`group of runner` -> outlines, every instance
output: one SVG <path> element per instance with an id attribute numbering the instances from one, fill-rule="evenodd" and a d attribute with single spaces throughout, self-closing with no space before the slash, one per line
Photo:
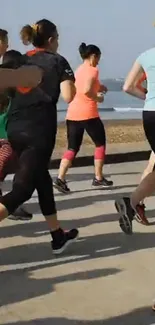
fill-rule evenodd
<path id="1" fill-rule="evenodd" d="M 63 230 L 58 220 L 53 191 L 53 183 L 48 170 L 49 163 L 55 144 L 57 129 L 57 104 L 60 93 L 65 102 L 69 103 L 66 118 L 68 148 L 62 158 L 57 179 L 54 183 L 55 187 L 62 193 L 70 193 L 65 177 L 67 172 L 78 152 L 82 143 L 84 131 L 86 131 L 94 143 L 95 148 L 94 157 L 94 164 L 95 170 L 92 185 L 97 188 L 104 187 L 112 187 L 113 181 L 105 179 L 103 171 L 106 149 L 106 138 L 104 126 L 99 116 L 98 104 L 103 102 L 108 89 L 100 83 L 98 65 L 101 55 L 100 49 L 95 45 L 82 43 L 78 49 L 82 59 L 82 63 L 75 72 L 75 76 L 67 60 L 57 53 L 59 35 L 55 24 L 48 20 L 42 19 L 31 25 L 24 26 L 19 34 L 24 45 L 32 44 L 34 48 L 23 55 L 15 50 L 8 51 L 8 32 L 0 28 L 0 55 L 2 62 L 0 69 L 0 222 L 6 218 L 30 220 L 33 216 L 27 212 L 23 206 L 24 202 L 30 199 L 35 189 L 37 190 L 40 207 L 49 229 L 51 236 L 51 245 L 54 254 L 61 254 L 69 245 L 77 240 L 79 234 L 78 229 Z M 132 224 L 134 219 L 143 224 L 148 226 L 148 221 L 145 215 L 145 207 L 144 200 L 155 191 L 155 135 L 154 131 L 155 117 L 155 67 L 154 63 L 155 47 L 140 55 L 134 64 L 124 84 L 124 91 L 138 98 L 145 100 L 143 115 L 144 130 L 152 151 L 148 165 L 143 174 L 139 185 L 130 197 L 116 198 L 115 205 L 119 215 L 119 223 L 122 231 L 128 234 L 132 234 Z M 11 161 L 16 161 L 16 170 L 11 191 L 3 196 L 2 189 L 2 184 L 9 171 Z M 144 80 L 148 82 L 146 88 L 143 84 Z"/>
<path id="2" fill-rule="evenodd" d="M 22 205 L 31 198 L 33 191 L 37 190 L 41 210 L 47 222 L 52 239 L 52 249 L 55 254 L 61 254 L 68 245 L 76 240 L 78 236 L 78 229 L 72 229 L 66 232 L 61 227 L 57 218 L 57 214 L 53 191 L 53 186 L 52 180 L 48 171 L 48 164 L 54 148 L 57 129 L 57 104 L 60 93 L 65 101 L 69 103 L 66 118 L 68 148 L 62 158 L 57 179 L 54 185 L 61 193 L 70 193 L 65 177 L 68 170 L 80 149 L 85 130 L 94 143 L 95 148 L 94 157 L 94 164 L 95 170 L 92 185 L 96 187 L 111 187 L 114 183 L 104 177 L 103 171 L 106 149 L 106 138 L 104 126 L 99 116 L 98 104 L 103 102 L 108 89 L 100 83 L 98 65 L 101 55 L 100 49 L 95 45 L 82 43 L 78 49 L 82 59 L 82 63 L 75 72 L 75 76 L 69 64 L 65 58 L 58 54 L 58 33 L 56 25 L 44 18 L 32 25 L 26 25 L 21 29 L 20 36 L 24 45 L 32 44 L 34 49 L 23 55 L 16 50 L 7 51 L 8 45 L 8 32 L 0 29 L 0 56 L 3 57 L 0 72 L 0 112 L 0 182 L 2 183 L 8 171 L 8 163 L 16 158 L 17 167 L 11 191 L 4 195 L 1 191 L 0 202 L 0 221 L 10 216 L 15 219 L 22 218 L 29 219 L 33 216 L 26 212 Z M 125 82 L 124 91 L 145 101 L 143 116 L 144 129 L 152 150 L 149 164 L 142 177 L 142 181 L 130 198 L 124 197 L 115 201 L 116 208 L 120 215 L 119 221 L 121 229 L 128 234 L 132 234 L 132 222 L 134 218 L 147 226 L 148 221 L 145 215 L 144 199 L 155 190 L 154 154 L 155 150 L 154 121 L 155 117 L 154 108 L 155 103 L 154 88 L 154 59 L 155 49 L 151 49 L 143 54 L 138 58 Z M 147 89 L 142 84 L 147 78 Z"/>

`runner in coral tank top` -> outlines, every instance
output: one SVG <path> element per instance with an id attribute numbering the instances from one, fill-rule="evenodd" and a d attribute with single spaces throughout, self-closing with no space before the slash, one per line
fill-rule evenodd
<path id="1" fill-rule="evenodd" d="M 69 105 L 66 118 L 67 120 L 78 121 L 86 120 L 99 117 L 98 107 L 97 103 L 94 99 L 89 97 L 85 94 L 83 90 L 87 81 L 87 80 L 92 78 L 94 80 L 92 89 L 93 93 L 97 96 L 97 93 L 100 91 L 99 74 L 98 68 L 90 66 L 88 62 L 84 62 L 77 70 L 75 73 L 75 84 L 77 92 L 73 100 Z"/>
<path id="2" fill-rule="evenodd" d="M 108 187 L 113 185 L 113 182 L 106 179 L 103 175 L 103 168 L 105 157 L 106 140 L 104 126 L 99 116 L 98 107 L 98 103 L 102 103 L 104 99 L 103 93 L 107 93 L 107 88 L 99 83 L 99 72 L 97 66 L 100 60 L 101 52 L 97 46 L 93 45 L 87 45 L 83 43 L 79 46 L 79 51 L 84 63 L 80 65 L 75 74 L 75 78 L 76 94 L 73 100 L 69 105 L 66 118 L 68 145 L 68 150 L 65 152 L 61 162 L 58 177 L 55 182 L 55 186 L 60 192 L 67 193 L 70 191 L 65 180 L 65 176 L 67 171 L 80 148 L 83 139 L 84 131 L 86 131 L 94 143 L 95 147 L 94 161 L 95 167 L 95 176 L 92 185 L 96 187 Z"/>

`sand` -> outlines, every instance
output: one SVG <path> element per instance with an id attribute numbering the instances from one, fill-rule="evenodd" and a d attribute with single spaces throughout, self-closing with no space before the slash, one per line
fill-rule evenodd
<path id="1" fill-rule="evenodd" d="M 143 129 L 142 121 L 140 120 L 112 120 L 114 121 L 109 120 L 104 122 L 106 133 L 107 143 L 130 143 L 141 142 L 145 141 L 145 137 Z M 66 130 L 66 128 L 65 123 L 60 123 L 58 127 L 58 132 L 57 136 L 56 147 L 57 149 L 61 148 L 65 148 L 67 143 Z M 83 142 L 83 146 L 91 146 L 93 145 L 91 139 L 85 133 Z"/>

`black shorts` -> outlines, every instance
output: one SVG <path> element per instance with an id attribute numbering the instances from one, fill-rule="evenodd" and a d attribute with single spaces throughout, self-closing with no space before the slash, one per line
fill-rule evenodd
<path id="1" fill-rule="evenodd" d="M 143 125 L 146 136 L 147 139 L 153 152 L 155 153 L 155 111 L 143 111 Z"/>
<path id="2" fill-rule="evenodd" d="M 88 120 L 78 121 L 66 120 L 67 128 L 68 149 L 73 151 L 78 152 L 82 143 L 84 132 L 85 131 L 86 131 L 94 143 L 96 147 L 105 146 L 106 144 L 106 139 L 104 126 L 100 118 L 94 118 Z"/>

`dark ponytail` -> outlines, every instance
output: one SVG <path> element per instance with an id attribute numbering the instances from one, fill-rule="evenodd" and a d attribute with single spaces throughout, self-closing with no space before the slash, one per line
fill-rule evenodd
<path id="1" fill-rule="evenodd" d="M 21 39 L 24 45 L 28 45 L 32 43 L 35 47 L 43 47 L 47 44 L 46 43 L 50 37 L 56 37 L 57 29 L 56 30 L 56 25 L 50 21 L 46 19 L 42 19 L 42 20 L 36 22 L 36 24 L 30 25 L 25 25 L 22 29 L 20 33 Z"/>
<path id="2" fill-rule="evenodd" d="M 88 59 L 91 55 L 95 54 L 93 55 L 99 56 L 101 55 L 101 51 L 100 51 L 99 47 L 96 47 L 98 46 L 92 44 L 86 45 L 85 43 L 81 43 L 81 45 L 79 47 L 79 52 L 81 56 L 81 57 L 83 60 Z"/>
<path id="3" fill-rule="evenodd" d="M 87 51 L 87 47 L 86 43 L 81 43 L 81 45 L 79 47 L 79 52 L 81 56 L 82 59 L 85 59 L 85 56 Z"/>

